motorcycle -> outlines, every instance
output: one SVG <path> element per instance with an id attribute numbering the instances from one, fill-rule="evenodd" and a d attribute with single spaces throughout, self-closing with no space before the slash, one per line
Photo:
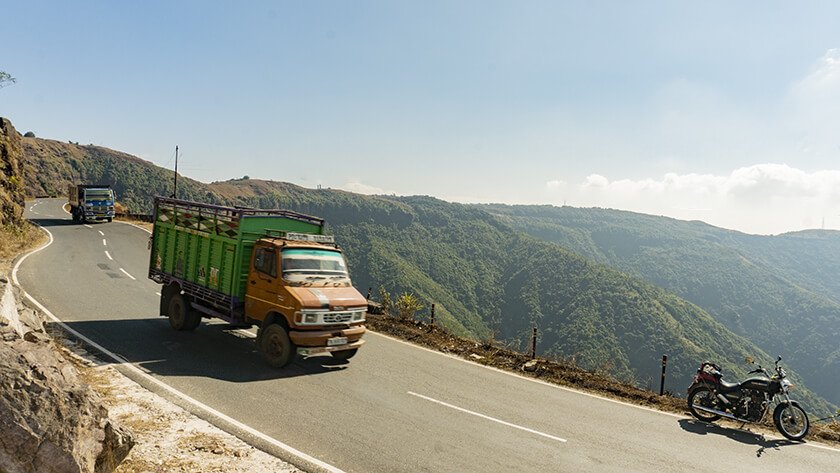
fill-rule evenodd
<path id="1" fill-rule="evenodd" d="M 693 416 L 702 421 L 711 422 L 724 418 L 746 423 L 759 423 L 766 416 L 772 402 L 777 402 L 773 412 L 774 425 L 785 438 L 797 441 L 803 439 L 807 434 L 810 426 L 808 416 L 798 402 L 790 398 L 789 393 L 795 386 L 787 377 L 785 370 L 779 364 L 781 357 L 775 361 L 775 373 L 771 374 L 748 356 L 747 363 L 757 366 L 748 375 L 758 374 L 739 383 L 730 383 L 723 380 L 720 367 L 711 362 L 703 362 L 694 377 L 694 381 L 688 389 L 688 406 Z"/>

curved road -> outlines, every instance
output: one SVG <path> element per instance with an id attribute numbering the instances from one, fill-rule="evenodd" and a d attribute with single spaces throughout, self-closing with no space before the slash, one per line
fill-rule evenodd
<path id="1" fill-rule="evenodd" d="M 350 472 L 432 471 L 436 472 L 495 471 L 637 472 L 716 472 L 724 468 L 747 472 L 786 471 L 831 472 L 840 466 L 840 451 L 812 443 L 802 445 L 700 423 L 684 417 L 656 412 L 503 373 L 371 333 L 366 336 L 368 343 L 349 364 L 340 364 L 328 357 L 299 359 L 284 371 L 269 369 L 255 351 L 252 332 L 232 329 L 223 323 L 205 322 L 193 333 L 171 331 L 167 319 L 158 316 L 159 286 L 148 279 L 147 232 L 118 222 L 85 226 L 73 224 L 62 208 L 63 200 L 47 199 L 28 203 L 28 217 L 48 230 L 55 239 L 49 247 L 26 258 L 17 272 L 22 287 L 67 325 L 127 361 L 121 369 L 136 367 L 170 388 L 163 394 L 189 397 L 267 437 L 278 440 L 335 468 Z M 137 381 L 159 392 L 160 385 L 141 378 Z M 213 419 L 213 415 L 190 405 L 197 414 Z M 224 428 L 244 433 L 222 422 Z"/>

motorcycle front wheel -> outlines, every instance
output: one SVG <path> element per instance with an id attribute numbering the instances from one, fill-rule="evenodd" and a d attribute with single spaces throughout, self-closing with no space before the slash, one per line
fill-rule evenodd
<path id="1" fill-rule="evenodd" d="M 700 410 L 695 408 L 695 405 L 713 409 L 717 409 L 717 404 L 715 396 L 711 389 L 706 386 L 701 385 L 694 388 L 689 392 L 688 399 L 688 407 L 693 416 L 702 421 L 708 422 L 712 422 L 721 418 L 721 416 Z"/>
<path id="2" fill-rule="evenodd" d="M 803 439 L 807 434 L 809 430 L 809 420 L 807 414 L 800 406 L 789 403 L 782 403 L 777 406 L 773 416 L 775 425 L 781 434 L 788 439 L 798 441 Z"/>

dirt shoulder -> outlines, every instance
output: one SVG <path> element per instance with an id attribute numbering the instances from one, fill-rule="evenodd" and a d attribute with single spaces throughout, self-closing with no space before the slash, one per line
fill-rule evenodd
<path id="1" fill-rule="evenodd" d="M 300 472 L 297 468 L 249 445 L 238 438 L 225 432 L 145 389 L 121 374 L 112 364 L 103 362 L 88 352 L 78 343 L 58 337 L 61 341 L 63 354 L 76 366 L 85 382 L 100 395 L 112 418 L 132 431 L 136 444 L 122 464 L 116 469 L 117 473 L 172 472 L 202 473 L 207 472 L 231 473 L 268 472 Z"/>
<path id="2" fill-rule="evenodd" d="M 685 399 L 669 395 L 660 396 L 656 393 L 618 381 L 603 373 L 588 371 L 562 360 L 551 360 L 539 357 L 532 360 L 528 355 L 489 343 L 484 343 L 455 336 L 440 327 L 429 325 L 423 322 L 402 320 L 395 317 L 370 314 L 367 319 L 367 327 L 372 330 L 428 348 L 460 357 L 464 359 L 546 382 L 633 404 L 658 410 L 690 416 Z M 809 439 L 816 440 L 840 448 L 840 422 L 829 422 L 812 423 Z M 778 436 L 771 419 L 766 419 L 765 424 L 748 426 L 754 432 Z M 721 420 L 722 425 L 736 429 L 740 424 Z"/>
<path id="3" fill-rule="evenodd" d="M 30 250 L 36 248 L 46 242 L 48 238 L 38 227 L 26 221 L 22 228 L 18 228 L 9 226 L 0 226 L 0 274 L 9 274 L 14 260 L 17 256 Z"/>

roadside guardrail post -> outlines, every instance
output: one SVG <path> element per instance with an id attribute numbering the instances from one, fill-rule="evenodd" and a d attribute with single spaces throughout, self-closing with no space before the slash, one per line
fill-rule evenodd
<path id="1" fill-rule="evenodd" d="M 666 373 L 666 368 L 668 359 L 668 355 L 667 354 L 663 354 L 661 364 L 662 364 L 661 373 L 661 379 L 659 396 L 664 395 L 664 388 Z"/>
<path id="2" fill-rule="evenodd" d="M 434 326 L 435 324 L 435 304 L 433 303 L 431 304 L 430 321 L 430 325 Z"/>
<path id="3" fill-rule="evenodd" d="M 531 346 L 530 357 L 532 360 L 536 358 L 536 354 L 537 334 L 538 334 L 536 325 L 532 327 Z"/>

